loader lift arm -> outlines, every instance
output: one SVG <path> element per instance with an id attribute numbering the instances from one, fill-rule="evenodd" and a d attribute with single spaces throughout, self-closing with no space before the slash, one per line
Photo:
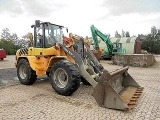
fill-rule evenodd
<path id="1" fill-rule="evenodd" d="M 84 43 L 83 39 L 82 39 L 77 42 L 79 47 L 77 52 L 73 51 L 70 49 L 62 45 L 60 45 L 62 49 L 71 56 L 72 56 L 76 63 L 82 77 L 83 76 L 94 88 L 93 95 L 97 102 L 100 106 L 114 109 L 127 110 L 132 109 L 136 103 L 139 97 L 142 92 L 143 88 L 131 77 L 127 71 L 128 71 L 129 67 L 127 66 L 109 73 L 107 70 L 105 70 L 94 56 L 92 52 L 89 49 L 86 43 Z M 84 48 L 88 48 L 85 51 Z M 84 52 L 83 53 L 79 52 L 80 51 Z"/>
<path id="2" fill-rule="evenodd" d="M 83 40 L 83 37 L 80 36 L 75 34 L 69 33 L 69 38 L 65 36 L 63 36 L 63 39 L 67 45 L 67 46 L 71 48 L 76 42 L 77 41 L 79 41 L 81 37 Z M 99 50 L 92 50 L 93 55 L 94 54 L 98 61 L 99 61 L 101 56 L 99 55 L 101 54 Z M 86 43 L 88 46 L 90 50 L 91 43 L 88 39 L 87 35 L 85 39 L 84 37 L 84 43 Z"/>

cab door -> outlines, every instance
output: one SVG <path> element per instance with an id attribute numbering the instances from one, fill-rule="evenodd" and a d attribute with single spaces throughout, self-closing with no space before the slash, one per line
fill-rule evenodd
<path id="1" fill-rule="evenodd" d="M 34 48 L 32 48 L 32 51 L 35 56 L 41 56 L 43 53 L 44 42 L 43 38 L 44 34 L 43 36 L 44 32 L 43 34 L 43 24 L 41 24 L 40 27 L 36 27 L 35 33 L 34 36 Z"/>

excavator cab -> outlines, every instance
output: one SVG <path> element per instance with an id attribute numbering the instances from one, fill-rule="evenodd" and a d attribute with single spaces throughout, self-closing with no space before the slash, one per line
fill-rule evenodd
<path id="1" fill-rule="evenodd" d="M 125 50 L 122 46 L 122 43 L 113 43 L 113 48 L 112 53 L 113 55 L 117 54 L 121 54 L 126 53 L 126 48 Z"/>

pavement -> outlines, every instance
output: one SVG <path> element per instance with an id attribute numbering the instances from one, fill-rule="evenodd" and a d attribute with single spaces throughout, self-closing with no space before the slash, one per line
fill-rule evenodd
<path id="1" fill-rule="evenodd" d="M 20 84 L 17 78 L 16 73 L 16 69 L 14 66 L 14 60 L 15 56 L 8 56 L 4 61 L 0 61 L 0 119 L 3 120 L 116 120 L 160 120 L 160 61 L 160 57 L 156 56 L 157 63 L 152 66 L 147 68 L 137 67 L 130 67 L 128 71 L 133 78 L 144 88 L 143 92 L 136 105 L 134 109 L 127 111 L 122 111 L 109 109 L 98 106 L 95 100 L 92 95 L 93 88 L 92 86 L 88 86 L 81 84 L 78 90 L 71 96 L 67 96 L 67 97 L 59 95 L 53 90 L 48 79 L 44 77 L 43 79 L 39 80 L 34 84 L 30 86 Z M 112 65 L 107 61 L 102 61 L 101 64 L 109 71 L 111 71 L 120 68 L 121 66 Z"/>

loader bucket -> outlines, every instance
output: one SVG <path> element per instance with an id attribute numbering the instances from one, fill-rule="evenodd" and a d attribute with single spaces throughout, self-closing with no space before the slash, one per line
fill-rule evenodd
<path id="1" fill-rule="evenodd" d="M 127 72 L 129 67 L 128 66 L 121 69 L 119 69 L 110 73 L 106 70 L 105 69 L 103 73 L 100 77 L 98 83 L 95 88 L 93 92 L 93 95 L 97 102 L 100 106 L 109 108 L 114 109 L 124 110 L 128 110 L 133 108 L 142 92 L 143 88 L 130 76 L 128 72 Z"/>

